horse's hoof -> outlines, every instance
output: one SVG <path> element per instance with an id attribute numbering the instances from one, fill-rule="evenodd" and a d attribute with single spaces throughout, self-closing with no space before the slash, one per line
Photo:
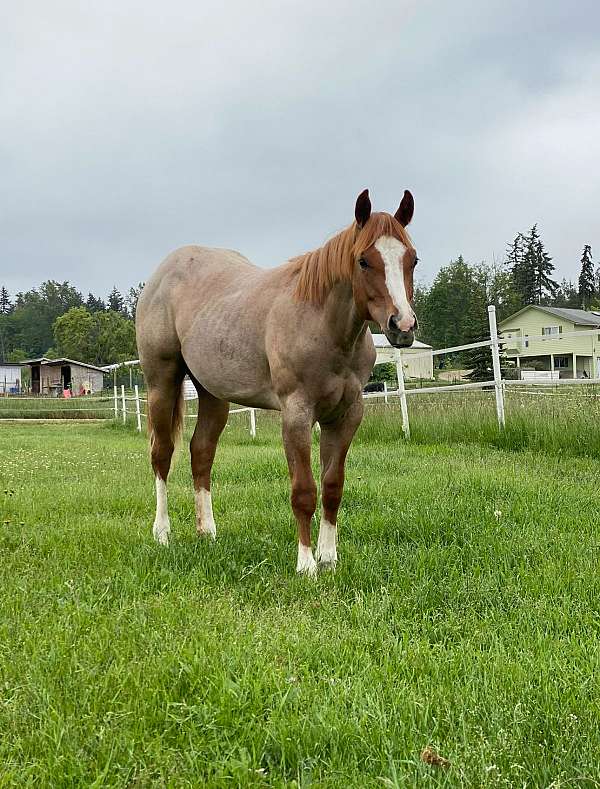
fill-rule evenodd
<path id="1" fill-rule="evenodd" d="M 319 560 L 318 565 L 319 571 L 330 572 L 335 572 L 337 560 Z"/>
<path id="2" fill-rule="evenodd" d="M 216 529 L 213 530 L 209 529 L 203 529 L 197 528 L 197 536 L 201 539 L 215 541 L 216 539 Z"/>
<path id="3" fill-rule="evenodd" d="M 304 575 L 310 577 L 315 577 L 317 573 L 317 566 L 310 547 L 299 545 L 297 566 L 296 570 L 299 575 Z"/>
<path id="4" fill-rule="evenodd" d="M 169 544 L 170 533 L 169 529 L 153 527 L 153 535 L 155 542 L 161 545 L 166 546 L 170 545 Z"/>
<path id="5" fill-rule="evenodd" d="M 317 578 L 317 566 L 315 563 L 314 567 L 306 567 L 301 569 L 297 569 L 297 575 L 301 577 L 313 578 Z"/>

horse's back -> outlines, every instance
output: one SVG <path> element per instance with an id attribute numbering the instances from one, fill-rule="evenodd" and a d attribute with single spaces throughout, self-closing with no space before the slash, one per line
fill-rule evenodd
<path id="1" fill-rule="evenodd" d="M 244 276 L 258 272 L 258 268 L 238 252 L 231 250 L 190 245 L 179 248 L 167 256 L 149 279 L 144 289 L 144 298 L 161 290 L 164 295 L 181 287 L 188 287 L 195 284 L 207 284 L 210 279 L 220 282 L 231 282 L 241 275 Z"/>
<path id="2" fill-rule="evenodd" d="M 264 323 L 269 306 L 279 289 L 278 277 L 272 282 L 274 271 L 259 268 L 236 251 L 194 246 L 187 246 L 176 250 L 163 261 L 146 284 L 138 304 L 136 319 L 139 352 L 144 368 L 159 370 L 162 358 L 177 356 L 185 362 L 186 367 L 209 392 L 223 399 L 229 399 L 231 381 L 240 385 L 240 397 L 251 397 L 271 385 L 264 343 Z M 263 398 L 264 405 L 271 405 L 272 397 Z"/>

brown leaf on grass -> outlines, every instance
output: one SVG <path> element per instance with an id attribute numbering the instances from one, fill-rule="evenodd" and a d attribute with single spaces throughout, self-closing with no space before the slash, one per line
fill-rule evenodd
<path id="1" fill-rule="evenodd" d="M 446 769 L 450 767 L 451 762 L 447 759 L 438 754 L 436 750 L 430 746 L 426 746 L 421 753 L 420 757 L 422 762 L 429 765 L 439 767 Z"/>

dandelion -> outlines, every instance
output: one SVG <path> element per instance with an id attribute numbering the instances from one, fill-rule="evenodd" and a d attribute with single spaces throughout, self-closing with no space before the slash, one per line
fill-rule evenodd
<path id="1" fill-rule="evenodd" d="M 494 512 L 494 516 L 498 521 L 502 516 L 502 511 L 498 510 L 495 510 Z"/>

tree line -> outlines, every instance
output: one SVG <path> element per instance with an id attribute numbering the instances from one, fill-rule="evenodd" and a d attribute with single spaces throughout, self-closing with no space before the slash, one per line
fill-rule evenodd
<path id="1" fill-rule="evenodd" d="M 600 306 L 600 267 L 594 269 L 591 245 L 584 245 L 579 262 L 580 273 L 577 282 L 564 279 L 560 283 L 553 279 L 555 267 L 542 239 L 537 224 L 528 231 L 519 233 L 507 247 L 504 260 L 500 263 L 469 264 L 462 255 L 441 268 L 430 287 L 421 285 L 415 288 L 415 309 L 419 323 L 418 338 L 436 348 L 451 347 L 477 341 L 489 335 L 487 305 L 495 304 L 498 322 L 528 305 L 541 305 L 568 308 L 593 309 Z M 491 362 L 488 348 L 463 353 L 460 362 L 466 367 L 474 368 L 473 378 L 486 379 Z"/>
<path id="2" fill-rule="evenodd" d="M 52 358 L 67 357 L 99 366 L 135 358 L 137 354 L 134 323 L 137 301 L 143 284 L 131 288 L 124 297 L 115 286 L 105 300 L 89 292 L 87 298 L 68 282 L 48 280 L 35 289 L 17 293 L 13 300 L 5 286 L 0 287 L 0 360 L 16 362 L 41 356 Z"/>
<path id="3" fill-rule="evenodd" d="M 594 268 L 591 244 L 584 245 L 579 262 L 579 275 L 576 282 L 564 279 L 560 283 L 553 279 L 555 268 L 552 258 L 546 249 L 536 224 L 527 231 L 521 232 L 507 245 L 505 257 L 501 263 L 469 264 L 462 255 L 439 270 L 431 285 L 418 285 L 415 289 L 415 308 L 419 322 L 418 338 L 436 348 L 466 344 L 484 338 L 488 332 L 487 304 L 495 304 L 499 321 L 529 304 L 589 309 L 600 307 L 600 267 Z M 143 283 L 133 287 L 123 296 L 115 286 L 104 300 L 90 292 L 86 298 L 68 282 L 49 280 L 35 288 L 11 298 L 5 287 L 0 287 L 0 360 L 17 361 L 37 356 L 58 357 L 63 356 L 98 365 L 103 365 L 137 357 L 134 323 L 137 302 Z M 476 368 L 484 375 L 490 352 L 485 350 L 464 355 L 461 361 Z"/>
<path id="4" fill-rule="evenodd" d="M 524 307 L 533 304 L 569 308 L 592 309 L 600 305 L 600 267 L 594 269 L 591 246 L 585 245 L 579 262 L 580 272 L 577 283 L 564 279 L 559 283 L 552 278 L 555 268 L 540 236 L 536 224 L 526 233 L 519 233 L 507 248 L 504 261 L 499 264 L 470 264 L 461 256 L 442 267 L 429 287 L 421 285 L 415 288 L 415 308 L 419 321 L 419 338 L 438 348 L 462 344 L 480 339 L 488 333 L 487 304 L 495 304 L 499 322 Z"/>

